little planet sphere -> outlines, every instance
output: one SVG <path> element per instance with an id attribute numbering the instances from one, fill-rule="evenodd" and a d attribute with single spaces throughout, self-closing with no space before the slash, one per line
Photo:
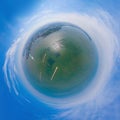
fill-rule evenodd
<path id="1" fill-rule="evenodd" d="M 42 27 L 34 33 L 31 36 L 24 47 L 22 63 L 24 71 L 25 74 L 27 79 L 33 87 L 41 93 L 52 97 L 66 97 L 83 91 L 92 81 L 97 71 L 98 65 L 98 54 L 96 46 L 94 42 L 87 33 L 83 30 L 81 28 L 69 23 L 65 23 L 59 22 L 58 23 L 54 23 L 48 24 Z"/>

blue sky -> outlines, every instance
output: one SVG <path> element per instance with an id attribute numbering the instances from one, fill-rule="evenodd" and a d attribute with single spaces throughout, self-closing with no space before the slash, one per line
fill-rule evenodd
<path id="1" fill-rule="evenodd" d="M 20 27 L 18 18 L 19 18 L 32 14 L 34 14 L 34 11 L 36 11 L 36 5 L 37 7 L 39 6 L 43 8 L 46 7 L 48 7 L 48 9 L 52 9 L 51 8 L 55 11 L 62 11 L 60 12 L 68 11 L 66 12 L 73 11 L 79 11 L 77 12 L 85 11 L 89 12 L 89 8 L 102 8 L 109 12 L 115 18 L 116 22 L 120 21 L 120 1 L 118 0 L 75 0 L 62 0 L 64 1 L 56 0 L 52 0 L 54 1 L 49 0 L 45 0 L 43 5 L 43 0 L 1 0 L 0 7 L 0 120 L 34 120 L 35 116 L 35 112 L 38 110 L 33 106 L 28 104 L 23 110 L 24 103 L 22 107 L 21 103 L 20 105 L 9 92 L 5 82 L 3 70 L 2 68 L 4 63 L 5 58 L 5 54 L 7 50 L 12 43 L 14 38 L 16 37 L 17 31 Z M 48 108 L 44 106 L 46 108 L 41 109 L 43 117 L 44 116 L 48 116 L 49 118 L 49 114 L 55 111 L 49 111 L 47 110 Z M 120 22 L 118 25 L 118 30 L 120 26 Z M 66 9 L 66 5 L 67 7 L 69 9 Z M 81 5 L 82 7 L 79 6 Z M 53 7 L 54 5 L 54 9 Z"/>
<path id="2" fill-rule="evenodd" d="M 22 109 L 13 97 L 9 94 L 8 89 L 5 83 L 4 79 L 4 75 L 2 69 L 2 67 L 4 63 L 5 55 L 6 51 L 9 47 L 12 41 L 13 34 L 15 34 L 10 30 L 13 29 L 17 30 L 14 25 L 17 23 L 16 18 L 17 17 L 21 16 L 24 14 L 22 13 L 27 14 L 27 11 L 31 10 L 37 1 L 31 0 L 2 0 L 0 6 L 0 52 L 1 56 L 0 57 L 0 75 L 1 73 L 0 82 L 1 80 L 0 85 L 0 119 L 3 120 L 17 120 L 15 119 L 22 120 L 26 120 L 30 113 L 27 113 L 29 114 L 25 116 L 25 114 Z"/>

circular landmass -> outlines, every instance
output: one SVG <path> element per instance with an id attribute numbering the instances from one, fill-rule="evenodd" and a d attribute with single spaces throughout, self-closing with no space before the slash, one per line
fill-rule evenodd
<path id="1" fill-rule="evenodd" d="M 53 23 L 44 26 L 34 33 L 28 41 L 25 46 L 23 54 L 23 67 L 25 74 L 31 85 L 41 93 L 42 93 L 48 96 L 57 97 L 64 97 L 75 94 L 84 90 L 91 82 L 96 73 L 98 65 L 98 55 L 96 47 L 94 43 L 90 37 L 80 28 L 74 25 L 67 23 Z"/>

